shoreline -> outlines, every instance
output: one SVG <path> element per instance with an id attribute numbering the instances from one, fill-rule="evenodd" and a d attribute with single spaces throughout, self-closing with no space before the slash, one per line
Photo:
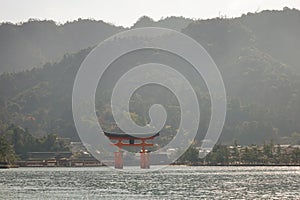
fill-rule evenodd
<path id="1" fill-rule="evenodd" d="M 225 165 L 227 164 L 213 165 L 209 165 L 193 164 L 188 164 L 185 166 L 215 166 L 213 167 L 217 166 L 221 166 L 236 167 L 240 166 L 243 167 L 248 166 L 253 167 L 257 166 L 256 167 L 266 166 L 273 167 L 297 167 L 299 166 L 300 168 L 300 164 L 233 164 Z"/>
<path id="2" fill-rule="evenodd" d="M 169 166 L 177 166 L 196 167 L 238 167 L 300 167 L 300 164 L 241 164 L 219 165 L 212 165 L 194 164 L 172 164 Z M 0 169 L 20 168 L 91 168 L 104 167 L 108 167 L 104 165 L 92 166 L 28 166 L 10 165 L 0 165 Z M 151 166 L 155 166 L 157 165 L 153 165 Z"/>
<path id="3" fill-rule="evenodd" d="M 5 169 L 14 168 L 18 168 L 21 166 L 17 165 L 0 165 L 0 169 Z"/>

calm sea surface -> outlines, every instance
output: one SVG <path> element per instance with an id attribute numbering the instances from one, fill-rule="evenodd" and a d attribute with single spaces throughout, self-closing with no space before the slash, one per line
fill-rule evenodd
<path id="1" fill-rule="evenodd" d="M 132 174 L 117 172 L 106 167 L 94 168 L 24 168 L 0 170 L 0 199 L 108 199 L 231 199 L 300 199 L 300 167 L 198 167 L 170 166 L 161 171 L 143 174 Z M 132 167 L 132 171 L 136 170 Z"/>

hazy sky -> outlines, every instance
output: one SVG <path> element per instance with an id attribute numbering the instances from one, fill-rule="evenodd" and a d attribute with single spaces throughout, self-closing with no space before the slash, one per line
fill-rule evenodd
<path id="1" fill-rule="evenodd" d="M 19 22 L 26 21 L 30 18 L 47 19 L 51 19 L 58 22 L 64 22 L 74 20 L 80 18 L 91 18 L 113 23 L 117 25 L 130 26 L 141 16 L 146 15 L 156 20 L 169 16 L 182 16 L 190 18 L 203 19 L 216 17 L 220 14 L 230 17 L 234 16 L 239 16 L 243 13 L 259 11 L 267 9 L 281 9 L 285 6 L 300 9 L 300 0 L 207 0 L 205 1 L 199 0 L 117 0 L 46 0 L 0 0 L 0 22 Z"/>

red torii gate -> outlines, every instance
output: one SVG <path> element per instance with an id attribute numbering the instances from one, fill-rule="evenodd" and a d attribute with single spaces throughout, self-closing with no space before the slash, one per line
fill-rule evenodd
<path id="1" fill-rule="evenodd" d="M 152 140 L 156 137 L 159 136 L 159 132 L 154 135 L 148 136 L 144 134 L 137 134 L 131 135 L 123 133 L 112 133 L 104 132 L 104 133 L 110 140 L 114 140 L 118 141 L 116 143 L 112 143 L 112 145 L 116 146 L 120 149 L 115 153 L 115 168 L 119 169 L 123 169 L 123 154 L 122 147 L 125 146 L 137 146 L 142 147 L 141 151 L 140 152 L 140 166 L 142 169 L 146 169 L 150 168 L 149 161 L 149 156 L 148 151 L 144 148 L 147 147 L 152 147 L 154 143 L 149 143 L 145 142 L 148 140 Z M 128 143 L 124 143 L 124 141 L 128 141 Z M 136 141 L 140 141 L 138 143 L 134 142 Z"/>

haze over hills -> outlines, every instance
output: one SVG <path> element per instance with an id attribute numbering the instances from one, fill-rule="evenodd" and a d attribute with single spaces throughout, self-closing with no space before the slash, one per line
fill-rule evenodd
<path id="1" fill-rule="evenodd" d="M 108 37 L 125 29 L 124 28 L 115 26 L 101 21 L 87 20 L 78 19 L 78 20 L 61 25 L 57 25 L 54 21 L 41 21 L 31 20 L 22 24 L 18 25 L 8 23 L 0 25 L 0 73 L 5 72 L 15 72 L 33 68 L 34 67 L 40 67 L 48 62 L 54 62 L 60 60 L 64 54 L 71 53 L 75 53 L 81 50 L 95 45 L 102 41 Z"/>
<path id="2" fill-rule="evenodd" d="M 170 17 L 156 22 L 147 17 L 142 17 L 134 24 L 133 28 L 152 26 L 170 28 L 185 33 L 200 43 L 210 54 L 218 66 L 222 74 L 228 95 L 229 104 L 226 122 L 220 142 L 229 143 L 236 139 L 243 144 L 260 143 L 273 139 L 277 142 L 284 143 L 300 143 L 300 127 L 299 123 L 300 115 L 300 61 L 300 11 L 286 8 L 282 11 L 264 11 L 260 13 L 249 14 L 233 19 L 220 18 L 207 20 L 193 20 L 180 17 Z M 71 112 L 71 97 L 74 78 L 81 63 L 92 47 L 108 37 L 125 29 L 99 21 L 87 20 L 79 20 L 62 25 L 58 25 L 50 21 L 30 21 L 20 25 L 4 24 L 0 25 L 0 73 L 27 70 L 23 72 L 13 73 L 5 73 L 0 76 L 0 131 L 4 132 L 11 123 L 25 127 L 36 136 L 52 133 L 56 133 L 62 136 L 77 139 Z M 142 124 L 147 121 L 147 111 L 148 105 L 159 101 L 167 107 L 167 111 L 176 112 L 170 104 L 177 105 L 175 101 L 166 101 L 174 97 L 165 91 L 153 88 L 146 92 L 140 91 L 134 98 L 135 103 L 143 102 L 140 107 L 133 109 L 136 116 L 136 120 Z M 171 66 L 180 64 L 182 72 L 192 76 L 192 72 L 188 70 L 188 66 L 161 52 L 156 57 L 139 54 L 133 55 L 122 63 L 126 65 L 136 64 L 143 60 L 162 60 L 162 55 L 171 58 L 164 60 Z M 194 87 L 199 87 L 198 98 L 204 113 L 199 132 L 199 141 L 206 130 L 210 116 L 210 111 L 204 109 L 210 105 L 208 94 L 200 80 L 198 86 L 196 78 Z M 99 121 L 109 129 L 109 123 L 114 123 L 105 98 L 98 101 Z M 171 134 L 177 129 L 175 125 L 179 119 L 170 118 L 168 122 L 171 128 L 164 130 L 166 135 Z M 152 96 L 154 100 L 141 96 L 142 94 Z M 99 97 L 106 96 L 100 92 Z"/>

